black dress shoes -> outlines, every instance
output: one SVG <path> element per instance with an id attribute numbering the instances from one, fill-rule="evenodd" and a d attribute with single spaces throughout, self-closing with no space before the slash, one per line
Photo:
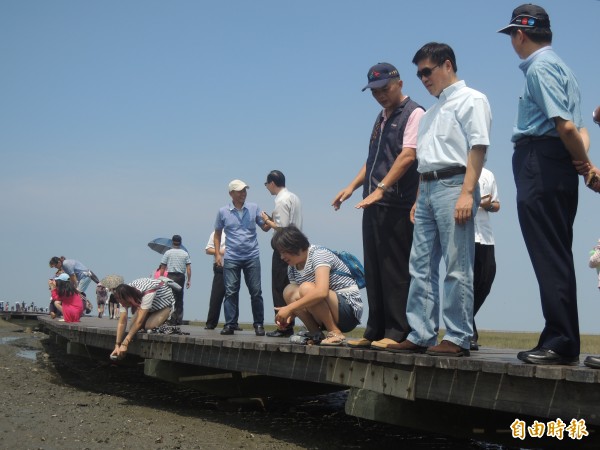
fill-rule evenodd
<path id="1" fill-rule="evenodd" d="M 206 324 L 204 328 L 206 330 L 212 330 L 216 328 L 216 326 L 215 325 L 207 324 Z"/>
<path id="2" fill-rule="evenodd" d="M 579 356 L 571 357 L 560 355 L 552 350 L 543 348 L 535 351 L 525 352 L 521 360 L 527 363 L 541 365 L 579 365 Z"/>
<path id="3" fill-rule="evenodd" d="M 263 326 L 264 325 L 257 325 L 254 327 L 256 336 L 265 336 L 265 330 Z"/>
<path id="4" fill-rule="evenodd" d="M 292 327 L 283 329 L 278 329 L 266 333 L 266 336 L 271 337 L 281 338 L 284 337 L 289 337 L 293 335 L 294 331 Z"/>
<path id="5" fill-rule="evenodd" d="M 239 325 L 236 325 L 233 327 L 234 331 L 243 331 L 243 327 L 242 329 Z"/>
<path id="6" fill-rule="evenodd" d="M 473 351 L 478 351 L 479 349 L 479 345 L 477 340 L 472 340 L 474 339 L 470 340 L 470 350 Z"/>
<path id="7" fill-rule="evenodd" d="M 588 356 L 584 361 L 584 365 L 588 367 L 596 369 L 600 369 L 600 356 Z"/>
<path id="8" fill-rule="evenodd" d="M 517 357 L 520 360 L 525 362 L 525 357 L 531 353 L 537 352 L 540 349 L 537 347 L 530 350 L 518 352 Z"/>
<path id="9" fill-rule="evenodd" d="M 234 333 L 234 329 L 230 327 L 226 326 L 220 331 L 221 336 L 222 335 L 233 335 Z"/>

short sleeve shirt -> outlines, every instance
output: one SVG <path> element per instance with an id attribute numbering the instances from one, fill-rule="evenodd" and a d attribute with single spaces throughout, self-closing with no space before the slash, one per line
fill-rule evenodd
<path id="1" fill-rule="evenodd" d="M 146 278 L 139 278 L 128 284 L 143 293 L 141 305 L 141 309 L 153 312 L 169 307 L 172 307 L 175 301 L 172 290 L 167 284 L 158 279 Z M 120 312 L 126 312 L 128 309 L 121 305 L 120 308 Z"/>
<path id="2" fill-rule="evenodd" d="M 479 206 L 476 214 L 474 223 L 475 229 L 475 242 L 485 245 L 495 245 L 494 238 L 490 220 L 490 213 Z M 500 202 L 495 178 L 492 172 L 483 167 L 479 180 L 480 193 L 482 197 L 485 195 L 491 195 L 491 201 Z"/>
<path id="3" fill-rule="evenodd" d="M 422 173 L 438 170 L 454 166 L 467 166 L 468 154 L 471 148 L 476 145 L 490 146 L 490 132 L 492 119 L 490 106 L 487 97 L 483 94 L 466 86 L 465 82 L 461 80 L 444 89 L 440 95 L 437 103 L 424 114 L 419 124 L 419 130 L 417 146 L 418 171 Z"/>
<path id="4" fill-rule="evenodd" d="M 184 250 L 180 248 L 174 248 L 169 250 L 164 253 L 161 260 L 161 264 L 166 265 L 167 273 L 186 273 L 186 265 L 191 264 L 191 260 L 188 253 Z"/>
<path id="5" fill-rule="evenodd" d="M 581 100 L 580 90 L 576 77 L 570 69 L 549 46 L 535 51 L 524 61 L 519 66 L 524 73 L 526 81 L 522 95 L 519 99 L 517 120 L 513 132 L 512 141 L 514 142 L 526 136 L 541 136 L 545 135 L 558 137 L 553 118 L 559 117 L 572 122 L 579 128 L 583 127 L 583 121 L 580 110 Z"/>
<path id="6" fill-rule="evenodd" d="M 311 245 L 308 250 L 307 259 L 304 268 L 300 270 L 292 266 L 288 266 L 288 277 L 291 283 L 300 285 L 305 282 L 315 283 L 316 279 L 315 274 L 317 267 L 326 266 L 330 268 L 329 283 L 329 289 L 344 296 L 352 307 L 355 316 L 360 322 L 363 307 L 360 292 L 353 278 L 348 275 L 342 275 L 344 272 L 349 274 L 349 270 L 341 260 L 327 248 L 315 245 Z"/>
<path id="7" fill-rule="evenodd" d="M 80 261 L 69 259 L 67 259 L 62 262 L 62 269 L 66 274 L 70 275 L 74 274 L 79 282 L 83 277 L 87 276 L 87 272 L 89 272 L 89 269 L 83 265 Z"/>
<path id="8" fill-rule="evenodd" d="M 215 230 L 222 230 L 226 232 L 227 236 L 227 244 L 224 259 L 242 261 L 252 259 L 259 257 L 259 250 L 256 226 L 262 226 L 264 222 L 261 216 L 261 210 L 257 204 L 249 202 L 245 202 L 241 210 L 237 210 L 232 203 L 219 209 L 214 226 Z"/>

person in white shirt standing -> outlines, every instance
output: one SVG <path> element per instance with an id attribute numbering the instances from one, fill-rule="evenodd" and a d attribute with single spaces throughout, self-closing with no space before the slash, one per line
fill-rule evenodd
<path id="1" fill-rule="evenodd" d="M 265 186 L 270 193 L 275 196 L 275 207 L 271 218 L 266 212 L 262 211 L 262 218 L 269 227 L 275 230 L 291 225 L 295 225 L 300 231 L 302 228 L 302 209 L 300 199 L 286 188 L 285 177 L 281 171 L 277 170 L 273 170 L 268 174 Z M 287 264 L 282 260 L 279 252 L 274 249 L 272 259 L 272 291 L 273 303 L 275 308 L 287 306 L 283 294 L 285 287 L 289 284 Z M 265 334 L 270 337 L 290 337 L 293 333 L 294 322 L 293 321 L 284 329 L 277 329 Z"/>
<path id="2" fill-rule="evenodd" d="M 500 202 L 494 173 L 483 167 L 479 180 L 479 184 L 481 199 L 475 218 L 475 250 L 474 273 L 474 305 L 473 316 L 475 316 L 483 304 L 490 292 L 496 274 L 495 245 L 494 237 L 490 220 L 489 213 L 497 213 L 500 209 Z M 475 322 L 473 320 L 473 336 L 470 343 L 470 350 L 479 350 L 478 338 L 478 334 Z"/>
<path id="3" fill-rule="evenodd" d="M 490 142 L 491 114 L 489 102 L 485 95 L 469 87 L 457 77 L 457 66 L 454 51 L 447 44 L 432 42 L 423 46 L 415 55 L 412 62 L 417 66 L 417 76 L 431 95 L 439 99 L 425 114 L 419 124 L 416 152 L 420 177 L 418 197 L 410 215 L 414 218 L 414 232 L 409 264 L 411 279 L 407 304 L 407 318 L 412 331 L 404 342 L 387 345 L 386 350 L 407 353 L 425 352 L 432 356 L 469 356 L 470 340 L 473 334 L 473 270 L 475 247 L 474 219 L 480 200 L 478 182 Z M 439 265 L 443 256 L 446 268 L 446 276 L 443 281 L 444 297 L 442 304 L 439 293 Z M 438 344 L 440 311 L 446 330 L 443 340 Z"/>
<path id="4" fill-rule="evenodd" d="M 206 322 L 204 329 L 207 330 L 212 330 L 216 328 L 219 322 L 220 313 L 225 295 L 225 289 L 223 273 L 223 267 L 214 263 L 213 266 L 213 278 Z M 213 256 L 216 254 L 214 243 L 214 230 L 210 235 L 205 248 L 205 254 Z M 219 254 L 224 257 L 226 246 L 226 235 L 224 231 L 222 234 Z M 243 329 L 237 325 L 233 327 L 235 331 L 243 331 Z"/>

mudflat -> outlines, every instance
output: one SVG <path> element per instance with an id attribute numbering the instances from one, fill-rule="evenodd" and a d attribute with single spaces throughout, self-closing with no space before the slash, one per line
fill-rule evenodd
<path id="1" fill-rule="evenodd" d="M 345 393 L 299 399 L 270 399 L 235 402 L 221 399 L 144 376 L 141 367 L 125 367 L 112 364 L 109 359 L 101 361 L 67 355 L 60 347 L 51 343 L 47 335 L 0 319 L 0 440 L 2 448 L 37 449 L 280 449 L 397 448 L 400 441 L 411 448 L 423 449 L 431 447 L 449 449 L 480 448 L 474 444 L 433 436 L 426 436 L 400 428 L 346 416 L 343 411 Z"/>

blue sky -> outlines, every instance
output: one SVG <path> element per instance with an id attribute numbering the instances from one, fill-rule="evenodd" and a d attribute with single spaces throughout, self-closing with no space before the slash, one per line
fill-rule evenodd
<path id="1" fill-rule="evenodd" d="M 263 1 L 56 1 L 0 1 L 0 53 L 2 57 L 0 112 L 1 245 L 5 255 L 0 266 L 1 300 L 47 303 L 48 260 L 56 254 L 78 259 L 101 276 L 119 272 L 129 281 L 152 273 L 161 258 L 145 245 L 154 238 L 180 233 L 192 256 L 192 288 L 185 293 L 186 318 L 205 320 L 212 274 L 212 259 L 203 253 L 218 208 L 228 202 L 227 183 L 237 177 L 250 185 L 248 200 L 271 212 L 274 201 L 262 184 L 271 168 L 285 172 L 290 190 L 302 197 L 305 213 L 305 231 L 312 242 L 362 255 L 360 212 L 351 207 L 359 201 L 359 191 L 335 213 L 330 200 L 353 178 L 365 160 L 371 127 L 379 108 L 369 92 L 361 92 L 369 66 L 385 60 L 397 66 L 404 81 L 404 92 L 427 108 L 435 102 L 415 76 L 411 59 L 418 48 L 428 41 L 446 42 L 456 50 L 459 77 L 488 96 L 493 112 L 492 141 L 486 166 L 496 174 L 503 209 L 492 217 L 496 238 L 498 273 L 492 291 L 476 320 L 480 329 L 540 331 L 543 323 L 537 286 L 517 221 L 510 138 L 523 78 L 508 37 L 495 32 L 507 23 L 517 2 L 448 1 L 410 2 L 309 1 L 303 2 Z M 556 50 L 577 74 L 583 95 L 582 110 L 592 137 L 591 159 L 600 165 L 600 129 L 591 122 L 591 112 L 600 102 L 597 38 L 600 2 L 593 0 L 539 2 L 550 14 Z M 573 249 L 577 272 L 581 331 L 599 333 L 600 299 L 595 272 L 587 267 L 588 252 L 600 236 L 598 213 L 600 197 L 581 186 Z M 264 297 L 268 321 L 270 306 L 270 234 L 261 233 Z M 241 321 L 251 321 L 248 292 L 242 287 Z"/>

